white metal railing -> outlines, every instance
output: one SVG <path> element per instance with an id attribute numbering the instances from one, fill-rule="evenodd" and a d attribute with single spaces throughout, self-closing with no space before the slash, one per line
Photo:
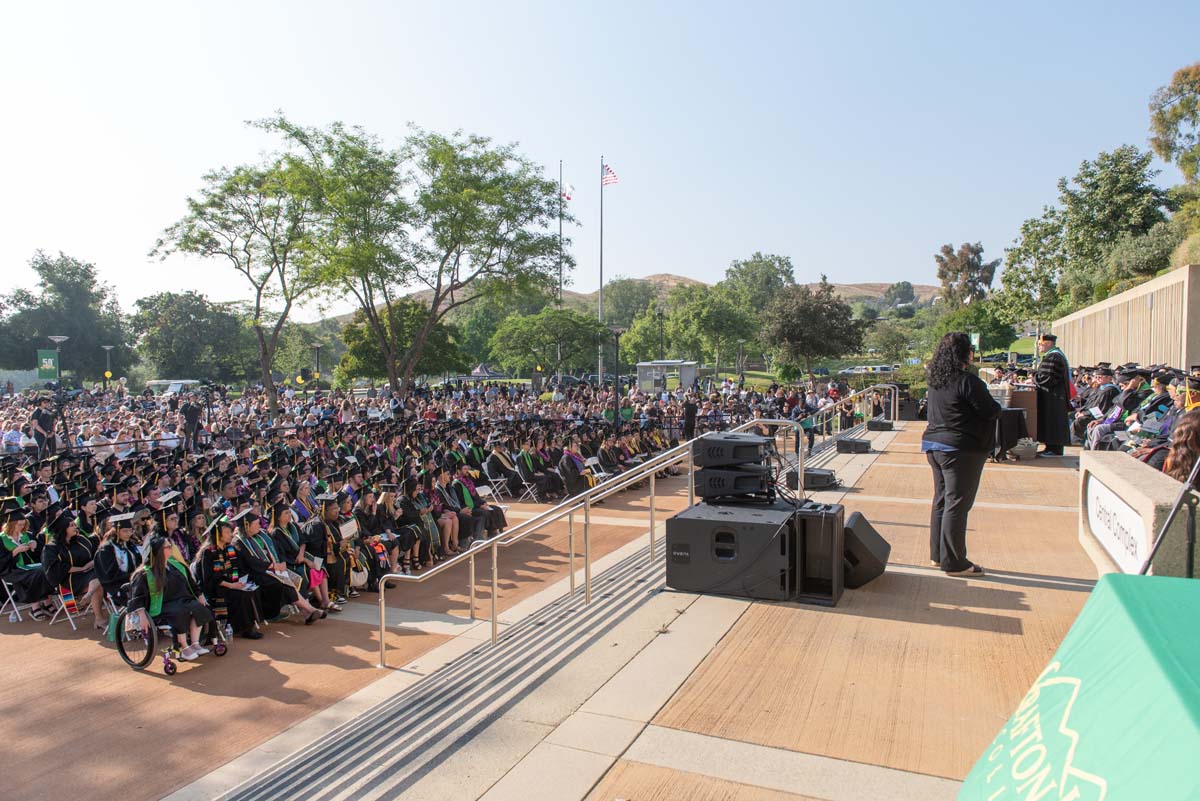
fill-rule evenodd
<path id="1" fill-rule="evenodd" d="M 548 525 L 566 517 L 568 521 L 569 591 L 574 594 L 576 585 L 574 513 L 583 510 L 584 604 L 591 604 L 591 563 L 590 542 L 591 508 L 598 500 L 649 479 L 649 544 L 651 561 L 656 560 L 656 477 L 658 472 L 684 460 L 688 466 L 688 504 L 695 505 L 693 444 L 712 431 L 648 458 L 626 472 L 612 477 L 491 538 L 474 542 L 471 548 L 418 575 L 398 573 L 386 574 L 379 579 L 379 668 L 386 668 L 386 589 L 389 582 L 421 583 L 466 561 L 468 565 L 469 603 L 470 619 L 476 620 L 476 555 L 486 549 L 491 551 L 490 602 L 491 641 L 494 645 L 498 639 L 498 569 L 500 549 L 509 547 Z M 798 445 L 797 462 L 798 490 L 803 498 L 805 466 L 805 449 L 798 444 L 805 434 L 800 421 L 789 419 L 754 419 L 733 427 L 729 431 L 740 432 L 756 426 L 789 426 L 795 430 Z M 868 395 L 877 391 L 890 392 L 894 420 L 898 412 L 898 387 L 893 384 L 879 384 L 849 395 L 839 402 L 854 401 L 855 406 L 869 402 Z M 813 415 L 815 426 L 823 415 L 837 413 L 837 406 L 832 406 Z"/>

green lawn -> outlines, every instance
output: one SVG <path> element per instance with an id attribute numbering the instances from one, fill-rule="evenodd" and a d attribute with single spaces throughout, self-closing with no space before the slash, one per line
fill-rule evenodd
<path id="1" fill-rule="evenodd" d="M 1032 355 L 1035 351 L 1035 337 L 1025 337 L 1015 341 L 1007 350 L 1014 352 L 1020 355 Z"/>

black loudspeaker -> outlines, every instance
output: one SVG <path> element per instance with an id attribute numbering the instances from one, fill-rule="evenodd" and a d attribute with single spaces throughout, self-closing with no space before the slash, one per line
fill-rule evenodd
<path id="1" fill-rule="evenodd" d="M 884 573 L 890 554 L 891 546 L 873 527 L 861 513 L 854 511 L 846 522 L 844 547 L 845 573 L 844 583 L 847 588 L 856 589 L 863 586 Z"/>
<path id="2" fill-rule="evenodd" d="M 844 578 L 844 507 L 840 504 L 817 504 L 807 500 L 797 509 L 795 519 L 796 541 L 796 601 L 828 606 L 836 606 L 843 592 Z"/>
<path id="3" fill-rule="evenodd" d="M 915 399 L 907 398 L 902 398 L 899 403 L 899 421 L 916 421 L 918 418 L 918 412 L 919 404 Z"/>
<path id="4" fill-rule="evenodd" d="M 818 468 L 806 468 L 804 480 L 804 490 L 821 490 L 835 488 L 840 484 L 833 470 Z M 797 470 L 793 469 L 785 474 L 786 485 L 790 490 L 797 491 L 799 482 Z"/>
<path id="5" fill-rule="evenodd" d="M 771 470 L 768 466 L 746 465 L 741 467 L 731 468 L 703 468 L 695 471 L 695 495 L 705 499 L 709 499 L 740 495 L 768 493 L 771 487 Z"/>
<path id="6" fill-rule="evenodd" d="M 788 503 L 762 507 L 694 505 L 666 521 L 666 585 L 679 591 L 722 594 L 766 600 L 790 600 L 795 592 L 795 531 L 792 524 L 795 508 Z"/>
<path id="7" fill-rule="evenodd" d="M 836 441 L 836 448 L 838 453 L 845 453 L 858 454 L 870 452 L 870 440 L 851 438 L 843 438 Z"/>
<path id="8" fill-rule="evenodd" d="M 765 463 L 772 450 L 772 441 L 766 437 L 741 433 L 717 433 L 707 435 L 696 441 L 693 446 L 693 459 L 696 467 L 721 467 Z"/>
<path id="9" fill-rule="evenodd" d="M 893 425 L 892 421 L 872 418 L 872 419 L 867 420 L 866 425 L 868 431 L 893 431 Z"/>

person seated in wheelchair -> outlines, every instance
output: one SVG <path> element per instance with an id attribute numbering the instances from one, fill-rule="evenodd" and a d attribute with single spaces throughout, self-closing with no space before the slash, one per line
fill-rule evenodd
<path id="1" fill-rule="evenodd" d="M 118 607 L 124 606 L 128 600 L 123 589 L 130 581 L 133 573 L 142 561 L 139 549 L 132 542 L 134 513 L 110 516 L 106 521 L 104 535 L 95 557 L 96 574 L 105 593 L 113 599 L 114 604 Z"/>
<path id="2" fill-rule="evenodd" d="M 228 520 L 220 518 L 206 531 L 206 540 L 193 564 L 194 573 L 215 617 L 225 619 L 235 635 L 250 639 L 261 639 L 264 635 L 256 628 L 259 621 L 257 596 L 258 590 L 242 565 L 233 541 L 234 526 Z"/>
<path id="3" fill-rule="evenodd" d="M 155 535 L 149 542 L 147 561 L 134 572 L 130 584 L 129 610 L 143 610 L 143 614 L 138 615 L 138 627 L 147 632 L 151 624 L 169 627 L 180 648 L 180 658 L 186 661 L 193 661 L 210 652 L 201 642 L 202 631 L 216 619 L 207 605 L 205 596 L 193 579 L 186 565 L 176 559 L 167 538 Z"/>
<path id="4" fill-rule="evenodd" d="M 42 568 L 52 586 L 58 586 L 61 597 L 73 596 L 78 607 L 82 608 L 85 603 L 89 604 L 94 618 L 94 627 L 102 631 L 107 629 L 107 615 L 104 610 L 104 593 L 96 574 L 94 561 L 98 543 L 79 532 L 73 515 L 60 508 L 48 528 L 50 538 L 42 551 Z"/>

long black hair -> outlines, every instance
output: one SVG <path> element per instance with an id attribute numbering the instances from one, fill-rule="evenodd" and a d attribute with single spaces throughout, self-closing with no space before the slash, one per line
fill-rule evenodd
<path id="1" fill-rule="evenodd" d="M 949 332 L 943 336 L 936 347 L 927 369 L 929 388 L 934 389 L 944 389 L 964 368 L 969 361 L 972 347 L 968 334 L 961 332 Z"/>

